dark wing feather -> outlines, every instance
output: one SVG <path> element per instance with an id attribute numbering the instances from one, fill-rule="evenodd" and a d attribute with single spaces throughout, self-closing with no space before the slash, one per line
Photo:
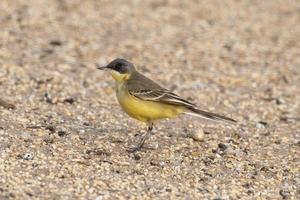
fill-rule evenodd
<path id="1" fill-rule="evenodd" d="M 148 101 L 152 101 L 164 103 L 174 105 L 190 107 L 194 107 L 195 105 L 181 98 L 177 95 L 162 87 L 156 83 L 141 74 L 137 73 L 134 73 L 132 78 L 127 82 L 127 88 L 130 94 L 140 99 Z"/>

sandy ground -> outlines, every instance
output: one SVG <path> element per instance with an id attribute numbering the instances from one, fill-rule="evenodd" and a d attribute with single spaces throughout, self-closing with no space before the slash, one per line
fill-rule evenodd
<path id="1" fill-rule="evenodd" d="M 55 0 L 49 1 L 27 0 L 0 0 L 0 105 L 0 168 L 0 199 L 198 199 L 299 199 L 300 191 L 300 2 L 296 0 L 257 0 L 167 1 L 161 0 L 143 1 L 135 0 L 129 1 Z M 212 123 L 186 116 L 156 123 L 154 134 L 146 143 L 146 148 L 137 153 L 128 153 L 126 149 L 135 145 L 146 127 L 123 113 L 116 101 L 112 79 L 104 73 L 95 69 L 94 63 L 105 63 L 116 57 L 122 57 L 134 62 L 140 71 L 175 92 L 198 104 L 201 108 L 230 116 L 240 121 L 238 127 Z M 195 141 L 189 136 L 201 129 L 205 130 L 204 141 Z"/>

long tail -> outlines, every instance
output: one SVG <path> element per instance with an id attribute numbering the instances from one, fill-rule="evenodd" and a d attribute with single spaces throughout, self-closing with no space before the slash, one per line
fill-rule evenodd
<path id="1" fill-rule="evenodd" d="M 215 121 L 218 121 L 230 123 L 236 123 L 237 121 L 228 117 L 223 116 L 218 114 L 213 113 L 201 110 L 197 109 L 199 108 L 191 107 L 186 108 L 189 109 L 184 113 L 187 114 L 203 118 Z"/>

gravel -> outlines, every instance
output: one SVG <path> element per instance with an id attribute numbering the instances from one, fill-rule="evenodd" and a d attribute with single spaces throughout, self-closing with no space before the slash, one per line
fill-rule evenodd
<path id="1" fill-rule="evenodd" d="M 148 1 L 105 1 L 74 1 L 1 0 L 0 8 L 0 199 L 198 199 L 299 199 L 300 193 L 300 66 L 300 4 L 297 0 L 257 1 L 221 1 L 217 0 L 207 1 L 152 0 Z M 154 133 L 146 142 L 142 151 L 133 154 L 126 151 L 129 147 L 134 146 L 146 130 L 146 126 L 128 117 L 120 108 L 116 101 L 113 80 L 106 74 L 96 69 L 95 63 L 102 65 L 119 56 L 134 62 L 141 72 L 196 104 L 201 108 L 231 117 L 239 121 L 237 126 L 214 123 L 187 116 L 162 121 L 154 125 Z M 204 139 L 201 143 L 188 136 L 203 128 Z"/>

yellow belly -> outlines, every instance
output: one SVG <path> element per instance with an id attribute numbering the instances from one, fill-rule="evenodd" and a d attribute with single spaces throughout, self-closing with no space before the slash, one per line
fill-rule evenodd
<path id="1" fill-rule="evenodd" d="M 147 101 L 141 100 L 131 95 L 125 90 L 117 90 L 117 97 L 120 104 L 124 111 L 130 116 L 141 121 L 146 122 L 150 122 L 161 119 L 174 117 L 181 113 L 185 110 L 183 107 L 170 105 L 165 104 L 151 101 Z"/>

